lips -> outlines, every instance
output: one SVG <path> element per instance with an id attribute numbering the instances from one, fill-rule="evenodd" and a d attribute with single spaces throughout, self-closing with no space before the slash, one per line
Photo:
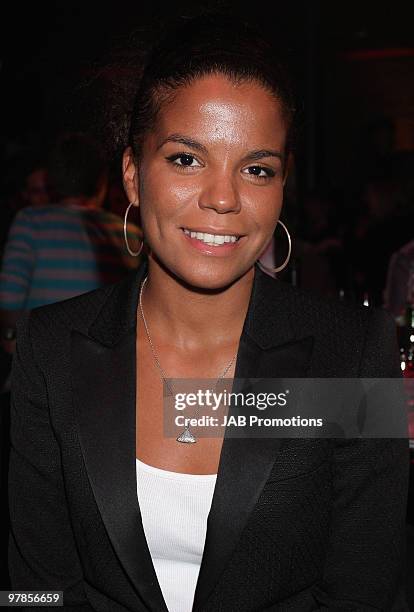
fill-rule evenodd
<path id="1" fill-rule="evenodd" d="M 229 233 L 207 232 L 192 230 L 185 228 L 183 228 L 184 233 L 189 237 L 200 241 L 210 246 L 218 246 L 229 243 L 234 243 L 238 240 L 240 236 L 235 234 Z"/>
<path id="2" fill-rule="evenodd" d="M 227 256 L 240 246 L 245 236 L 240 234 L 232 233 L 226 233 L 226 230 L 216 230 L 208 227 L 209 231 L 205 231 L 206 228 L 200 229 L 181 227 L 182 234 L 186 241 L 196 250 L 206 255 Z"/>

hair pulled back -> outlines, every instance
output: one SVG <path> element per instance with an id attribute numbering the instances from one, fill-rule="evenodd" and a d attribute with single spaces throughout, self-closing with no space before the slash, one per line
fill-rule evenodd
<path id="1" fill-rule="evenodd" d="M 292 139 L 294 112 L 294 99 L 288 73 L 273 45 L 252 27 L 230 16 L 218 15 L 203 15 L 189 20 L 175 30 L 168 33 L 153 49 L 144 68 L 132 109 L 129 133 L 129 143 L 136 157 L 140 156 L 145 135 L 153 129 L 159 112 L 163 105 L 173 99 L 175 91 L 180 87 L 187 86 L 196 79 L 211 74 L 223 74 L 236 83 L 257 82 L 271 93 L 280 102 L 287 129 L 287 152 L 292 144 Z"/>

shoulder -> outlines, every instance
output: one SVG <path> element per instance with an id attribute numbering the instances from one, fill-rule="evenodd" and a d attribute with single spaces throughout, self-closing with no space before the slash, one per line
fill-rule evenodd
<path id="1" fill-rule="evenodd" d="M 44 214 L 42 209 L 46 207 L 40 207 L 28 206 L 23 208 L 22 208 L 16 212 L 11 222 L 8 233 L 8 237 L 9 241 L 16 240 L 22 240 L 27 243 L 33 245 L 35 233 L 37 232 L 37 229 L 41 224 L 40 220 L 42 219 Z"/>
<path id="2" fill-rule="evenodd" d="M 51 370 L 62 372 L 68 362 L 73 344 L 73 334 L 80 334 L 108 346 L 114 344 L 134 327 L 136 322 L 136 306 L 141 277 L 146 271 L 145 261 L 139 268 L 131 271 L 119 281 L 62 301 L 41 306 L 33 309 L 21 318 L 17 326 L 17 348 L 32 345 L 36 350 L 36 358 L 43 371 Z"/>
<path id="3" fill-rule="evenodd" d="M 52 224 L 58 223 L 75 218 L 76 213 L 68 207 L 57 204 L 48 204 L 46 205 L 25 207 L 17 213 L 14 219 L 14 223 L 44 229 L 44 223 L 48 224 L 48 228 Z"/>
<path id="4" fill-rule="evenodd" d="M 360 332 L 365 327 L 373 315 L 387 320 L 388 316 L 385 311 L 364 306 L 348 300 L 341 300 L 337 298 L 324 296 L 312 291 L 292 286 L 285 282 L 263 275 L 262 284 L 265 290 L 265 299 L 276 317 L 281 307 L 287 310 L 288 315 L 296 329 L 316 333 L 334 329 L 337 333 L 346 328 L 347 332 L 354 330 Z"/>
<path id="5" fill-rule="evenodd" d="M 49 215 L 53 215 L 57 213 L 65 213 L 66 208 L 57 204 L 45 204 L 47 205 L 32 206 L 28 206 L 23 208 L 16 214 L 16 218 L 20 218 L 39 219 Z"/>
<path id="6" fill-rule="evenodd" d="M 414 264 L 414 241 L 411 241 L 392 254 L 390 261 L 389 267 L 392 271 L 399 270 L 403 270 L 409 272 Z"/>
<path id="7" fill-rule="evenodd" d="M 321 296 L 307 290 L 290 286 L 286 283 L 267 277 L 264 284 L 270 324 L 277 325 L 280 319 L 288 318 L 296 338 L 311 336 L 314 338 L 314 350 L 317 361 L 324 364 L 324 369 L 332 373 L 337 371 L 352 376 L 395 376 L 400 374 L 396 327 L 393 318 L 383 309 L 363 306 L 349 301 Z M 280 308 L 285 309 L 285 315 L 280 318 Z"/>
<path id="8" fill-rule="evenodd" d="M 30 206 L 26 206 L 17 211 L 15 214 L 12 222 L 13 226 L 25 225 L 29 225 L 36 220 L 39 215 L 39 211 L 37 207 Z M 38 208 L 43 208 L 42 206 Z"/>
<path id="9" fill-rule="evenodd" d="M 103 305 L 119 283 L 120 282 L 106 285 L 83 294 L 61 301 L 34 308 L 27 314 L 27 323 L 30 327 L 31 332 L 38 343 L 44 344 L 49 341 L 54 342 L 64 341 L 65 337 L 70 335 L 71 329 L 77 329 L 86 334 L 90 325 L 99 313 Z"/>
<path id="10" fill-rule="evenodd" d="M 404 245 L 397 251 L 396 252 L 397 255 L 411 259 L 414 259 L 414 240 L 412 240 Z"/>
<path id="11" fill-rule="evenodd" d="M 368 307 L 349 300 L 341 300 L 337 298 L 320 296 L 305 290 L 292 288 L 294 294 L 293 298 L 297 307 L 294 314 L 301 319 L 305 325 L 312 327 L 316 331 L 333 331 L 337 334 L 350 334 L 359 333 L 372 327 L 378 329 L 384 326 L 396 328 L 392 317 L 384 309 L 376 307 Z"/>

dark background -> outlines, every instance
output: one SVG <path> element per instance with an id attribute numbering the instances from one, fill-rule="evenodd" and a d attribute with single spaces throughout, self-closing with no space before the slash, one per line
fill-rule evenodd
<path id="1" fill-rule="evenodd" d="M 413 31 L 414 3 L 404 0 L 383 3 L 367 1 L 330 2 L 317 0 L 255 3 L 193 1 L 187 4 L 155 1 L 146 3 L 125 1 L 121 2 L 66 2 L 16 3 L 3 18 L 2 53 L 3 100 L 2 127 L 5 135 L 6 155 L 10 156 L 22 146 L 46 144 L 68 119 L 68 106 L 74 103 L 74 92 L 81 81 L 87 81 L 107 58 L 111 48 L 128 47 L 131 31 L 140 30 L 143 39 L 149 41 L 156 36 L 163 24 L 182 15 L 189 16 L 214 8 L 223 8 L 257 23 L 275 37 L 291 59 L 300 99 L 302 136 L 298 153 L 302 161 L 300 181 L 304 189 L 312 189 L 322 184 L 346 187 L 363 173 L 362 158 L 376 144 L 371 141 L 370 129 L 377 122 L 387 119 L 394 123 L 395 147 L 400 150 L 414 149 L 414 36 Z M 95 104 L 93 98 L 82 108 L 86 117 Z M 77 118 L 82 128 L 85 121 L 80 114 Z M 72 114 L 71 120 L 76 126 L 76 118 Z"/>

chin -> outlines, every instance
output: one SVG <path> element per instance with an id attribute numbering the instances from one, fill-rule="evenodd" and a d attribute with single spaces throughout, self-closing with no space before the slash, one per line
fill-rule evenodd
<path id="1" fill-rule="evenodd" d="M 156 255 L 152 249 L 152 258 L 155 264 L 161 267 L 163 271 L 180 282 L 195 290 L 203 291 L 219 291 L 225 289 L 250 272 L 254 268 L 255 258 L 245 261 L 245 258 L 235 258 L 231 260 L 226 258 L 206 257 L 201 258 L 177 257 L 177 253 L 165 253 Z"/>
<path id="2" fill-rule="evenodd" d="M 187 285 L 199 291 L 222 291 L 234 283 L 249 272 L 255 264 L 252 264 L 247 267 L 222 265 L 218 264 L 210 265 L 207 264 L 183 268 L 175 272 L 176 276 Z"/>

